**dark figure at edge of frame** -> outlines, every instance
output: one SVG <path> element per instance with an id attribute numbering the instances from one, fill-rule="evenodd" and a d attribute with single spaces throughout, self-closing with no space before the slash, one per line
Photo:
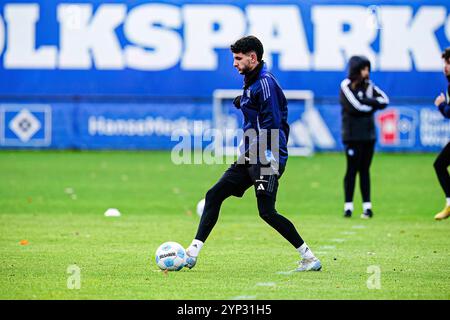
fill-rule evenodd
<path id="1" fill-rule="evenodd" d="M 442 220 L 448 218 L 450 215 L 450 177 L 447 169 L 450 164 L 450 143 L 449 141 L 439 154 L 434 163 L 434 167 L 440 184 L 446 197 L 446 204 L 443 210 L 435 215 L 435 220 Z M 450 46 L 442 54 L 442 58 L 444 61 L 444 73 L 449 83 L 446 95 L 442 93 L 436 98 L 434 103 L 445 118 L 450 118 Z"/>

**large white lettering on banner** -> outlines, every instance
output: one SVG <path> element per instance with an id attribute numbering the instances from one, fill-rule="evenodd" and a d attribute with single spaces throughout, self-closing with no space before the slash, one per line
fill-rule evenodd
<path id="1" fill-rule="evenodd" d="M 146 3 L 130 8 L 124 3 L 107 3 L 94 6 L 88 3 L 61 3 L 56 6 L 56 21 L 59 37 L 56 43 L 38 44 L 37 39 L 45 38 L 46 34 L 39 34 L 38 24 L 41 18 L 41 9 L 39 3 L 5 3 L 3 7 L 3 14 L 0 18 L 0 51 L 3 69 L 60 69 L 85 70 L 94 68 L 102 70 L 122 70 L 128 68 L 138 70 L 166 70 L 178 65 L 184 70 L 216 70 L 219 62 L 218 49 L 228 48 L 231 43 L 244 34 L 255 34 L 263 40 L 266 50 L 265 57 L 270 67 L 274 53 L 278 56 L 278 68 L 283 71 L 332 70 L 342 70 L 349 56 L 356 53 L 366 55 L 374 62 L 374 69 L 384 71 L 410 71 L 414 67 L 419 71 L 439 71 L 441 67 L 439 43 L 435 32 L 442 27 L 446 37 L 450 40 L 450 18 L 445 6 L 421 6 L 417 8 L 403 5 L 394 6 L 380 5 L 375 10 L 359 5 L 311 5 L 312 38 L 308 44 L 301 8 L 296 5 L 264 5 L 252 4 L 243 8 L 231 5 L 201 4 L 188 4 L 180 6 L 162 3 Z M 379 48 L 376 52 L 372 47 L 373 41 L 379 41 Z"/>

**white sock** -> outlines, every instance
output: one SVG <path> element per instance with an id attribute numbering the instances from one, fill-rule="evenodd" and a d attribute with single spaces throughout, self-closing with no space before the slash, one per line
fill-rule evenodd
<path id="1" fill-rule="evenodd" d="M 197 257 L 204 243 L 202 241 L 195 239 L 194 239 L 191 244 L 188 248 L 187 251 L 188 251 L 190 256 L 195 257 Z"/>
<path id="2" fill-rule="evenodd" d="M 450 198 L 446 198 L 446 205 L 449 206 L 450 206 Z"/>
<path id="3" fill-rule="evenodd" d="M 354 208 L 353 206 L 353 202 L 346 202 L 344 206 L 344 211 L 345 211 L 349 210 L 353 212 Z"/>
<path id="4" fill-rule="evenodd" d="M 306 259 L 310 259 L 315 258 L 314 254 L 312 252 L 309 248 L 306 243 L 303 243 L 298 249 L 297 247 L 297 252 L 298 250 L 302 258 Z"/>
<path id="5" fill-rule="evenodd" d="M 371 210 L 372 209 L 372 205 L 371 202 L 364 202 L 363 205 L 363 211 L 365 211 L 369 209 Z"/>

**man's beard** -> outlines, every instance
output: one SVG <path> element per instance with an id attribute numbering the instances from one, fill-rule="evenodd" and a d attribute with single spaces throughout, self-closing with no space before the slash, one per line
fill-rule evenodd
<path id="1" fill-rule="evenodd" d="M 245 76 L 246 74 L 247 76 L 250 72 L 251 71 L 249 66 L 245 66 L 241 71 L 240 73 Z"/>

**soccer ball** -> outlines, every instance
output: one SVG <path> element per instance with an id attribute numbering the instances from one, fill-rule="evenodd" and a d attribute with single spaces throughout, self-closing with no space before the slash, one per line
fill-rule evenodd
<path id="1" fill-rule="evenodd" d="M 205 204 L 205 199 L 203 199 L 198 202 L 196 210 L 198 215 L 201 217 L 203 213 Z"/>
<path id="2" fill-rule="evenodd" d="M 179 271 L 184 267 L 186 255 L 185 250 L 181 245 L 175 242 L 166 242 L 160 245 L 156 251 L 156 262 L 158 266 L 161 270 L 174 271 Z"/>

